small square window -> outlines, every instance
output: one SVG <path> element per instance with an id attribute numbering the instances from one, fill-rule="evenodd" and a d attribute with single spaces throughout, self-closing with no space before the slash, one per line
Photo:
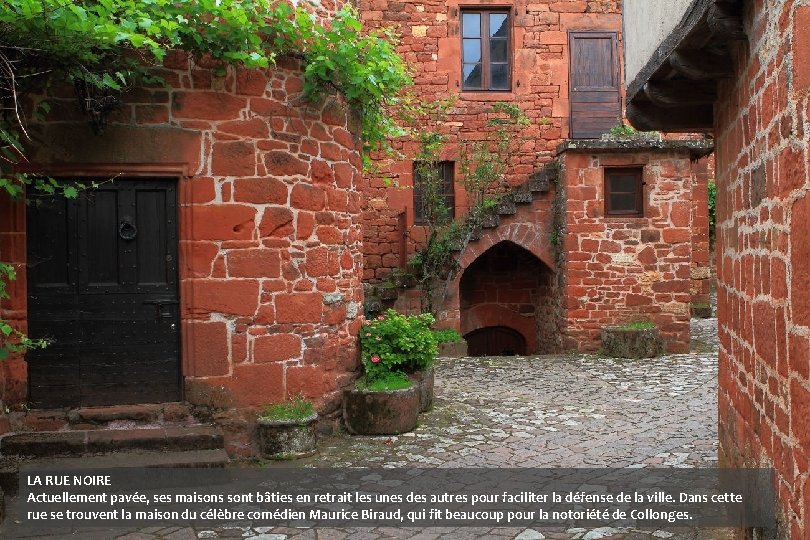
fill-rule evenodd
<path id="1" fill-rule="evenodd" d="M 507 91 L 511 89 L 510 72 L 510 22 L 509 11 L 505 9 L 496 9 L 492 10 L 463 10 L 461 16 L 462 62 L 462 91 Z"/>
<path id="2" fill-rule="evenodd" d="M 440 196 L 446 211 L 446 218 L 451 219 L 455 217 L 454 167 L 454 161 L 442 161 L 433 163 L 423 162 L 414 162 L 413 174 L 414 184 L 414 224 L 426 224 L 430 218 L 427 214 L 430 210 L 427 205 L 429 195 L 426 190 L 420 170 L 425 171 L 424 164 L 435 172 L 440 188 Z"/>
<path id="3" fill-rule="evenodd" d="M 643 195 L 643 168 L 622 168 L 620 169 L 606 169 L 604 174 L 605 182 L 605 216 L 642 217 L 644 212 Z"/>

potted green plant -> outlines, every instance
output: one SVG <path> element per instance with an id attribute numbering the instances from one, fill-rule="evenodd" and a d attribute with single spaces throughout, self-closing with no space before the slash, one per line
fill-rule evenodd
<path id="1" fill-rule="evenodd" d="M 436 339 L 431 329 L 434 319 L 430 314 L 406 316 L 389 309 L 385 314 L 364 324 L 360 332 L 360 337 L 363 371 L 354 388 L 344 391 L 344 421 L 348 430 L 356 434 L 390 434 L 406 432 L 415 428 L 419 412 L 432 401 L 432 368 L 436 355 Z"/>
<path id="2" fill-rule="evenodd" d="M 315 426 L 318 417 L 312 402 L 298 395 L 285 402 L 272 404 L 265 408 L 257 420 L 257 434 L 259 446 L 262 456 L 269 459 L 294 459 L 309 456 L 315 454 L 317 441 Z"/>

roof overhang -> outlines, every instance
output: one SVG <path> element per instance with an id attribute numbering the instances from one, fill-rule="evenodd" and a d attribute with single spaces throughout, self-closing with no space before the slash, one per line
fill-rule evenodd
<path id="1" fill-rule="evenodd" d="M 712 130 L 714 117 L 714 104 L 717 98 L 718 81 L 731 78 L 733 74 L 730 47 L 734 42 L 746 39 L 742 19 L 743 0 L 694 0 L 680 22 L 664 40 L 627 88 L 626 116 L 632 125 L 642 131 L 692 132 Z"/>

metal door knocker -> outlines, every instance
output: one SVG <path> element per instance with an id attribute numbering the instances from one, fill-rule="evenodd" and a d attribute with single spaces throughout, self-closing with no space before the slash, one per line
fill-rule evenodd
<path id="1" fill-rule="evenodd" d="M 121 219 L 119 226 L 119 235 L 121 239 L 126 240 L 133 240 L 137 235 L 137 228 L 133 221 L 133 218 L 129 216 L 126 216 Z"/>

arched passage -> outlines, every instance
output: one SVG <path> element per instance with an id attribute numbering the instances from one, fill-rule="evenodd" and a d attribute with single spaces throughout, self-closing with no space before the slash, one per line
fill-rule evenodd
<path id="1" fill-rule="evenodd" d="M 556 318 L 552 291 L 553 283 L 553 272 L 532 253 L 510 241 L 502 241 L 489 248 L 467 267 L 461 278 L 459 287 L 460 303 L 461 334 L 476 340 L 476 352 L 480 355 L 490 354 L 498 355 L 515 349 L 515 354 L 529 354 L 551 352 L 555 350 Z M 507 347 L 509 329 L 522 337 L 525 349 L 518 352 L 517 341 Z M 479 332 L 488 328 L 492 330 Z"/>

